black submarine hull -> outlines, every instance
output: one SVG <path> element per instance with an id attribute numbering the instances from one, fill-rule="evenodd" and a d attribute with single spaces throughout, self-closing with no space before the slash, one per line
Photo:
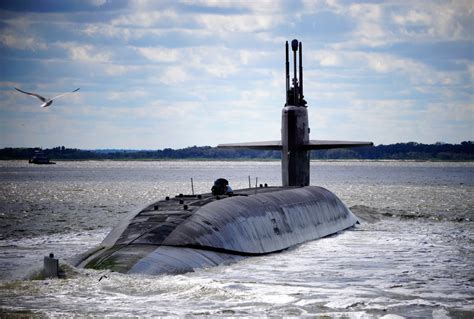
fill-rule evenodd
<path id="1" fill-rule="evenodd" d="M 99 269 L 107 269 L 124 273 L 136 273 L 153 275 L 182 273 L 191 271 L 197 268 L 208 267 L 234 262 L 250 256 L 262 255 L 277 252 L 302 243 L 330 235 L 351 227 L 358 222 L 357 218 L 336 195 L 322 187 L 308 186 L 304 187 L 270 187 L 235 191 L 233 196 L 214 196 L 210 194 L 195 196 L 180 195 L 170 199 L 157 202 L 135 212 L 113 229 L 100 246 L 74 259 L 73 264 L 79 267 Z"/>

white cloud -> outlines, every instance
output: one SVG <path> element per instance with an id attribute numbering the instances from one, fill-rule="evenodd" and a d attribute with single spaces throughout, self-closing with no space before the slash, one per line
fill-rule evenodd
<path id="1" fill-rule="evenodd" d="M 341 62 L 336 55 L 330 55 L 325 57 L 320 61 L 320 65 L 323 66 L 337 66 L 341 64 Z"/>
<path id="2" fill-rule="evenodd" d="M 191 80 L 192 78 L 186 70 L 182 67 L 178 66 L 173 66 L 175 67 L 168 67 L 163 70 L 159 76 L 154 78 L 157 82 L 168 85 L 175 84 L 183 83 Z"/>
<path id="3" fill-rule="evenodd" d="M 448 85 L 454 85 L 461 82 L 461 72 L 457 71 L 438 71 L 420 61 L 408 58 L 402 58 L 391 54 L 379 53 L 373 53 L 361 51 L 348 51 L 326 50 L 309 51 L 307 59 L 315 61 L 324 67 L 342 67 L 366 70 L 371 70 L 377 73 L 384 74 L 397 73 L 406 75 L 409 81 L 414 84 L 426 84 L 433 85 L 437 84 Z"/>
<path id="4" fill-rule="evenodd" d="M 393 18 L 394 22 L 400 25 L 429 25 L 432 21 L 432 17 L 428 14 L 425 12 L 420 12 L 416 10 L 410 10 L 406 13 L 402 15 L 393 15 Z"/>
<path id="5" fill-rule="evenodd" d="M 61 42 L 56 45 L 67 50 L 71 59 L 82 62 L 95 63 L 107 63 L 111 62 L 112 54 L 106 50 L 89 45 L 85 45 L 72 42 Z"/>
<path id="6" fill-rule="evenodd" d="M 43 41 L 35 37 L 28 35 L 24 34 L 20 34 L 9 31 L 5 31 L 0 34 L 0 43 L 5 46 L 11 48 L 23 50 L 29 50 L 33 51 L 38 50 L 45 50 L 49 47 Z"/>
<path id="7" fill-rule="evenodd" d="M 421 63 L 413 61 L 414 60 L 400 58 L 395 56 L 385 54 L 363 53 L 356 53 L 357 58 L 360 58 L 364 60 L 369 68 L 379 73 L 386 73 L 390 72 L 399 71 L 407 73 L 414 72 L 419 73 L 427 68 L 426 66 Z"/>
<path id="8" fill-rule="evenodd" d="M 92 53 L 93 49 L 92 46 L 86 45 L 87 46 L 83 46 L 73 47 L 69 48 L 70 54 L 72 59 L 86 62 L 101 63 L 106 62 L 110 62 L 110 57 L 111 57 L 110 53 L 104 52 L 98 52 Z"/>
<path id="9" fill-rule="evenodd" d="M 124 75 L 125 74 L 143 69 L 142 67 L 130 65 L 110 64 L 108 64 L 104 66 L 104 70 L 106 74 L 114 76 Z"/>
<path id="10" fill-rule="evenodd" d="M 376 22 L 380 21 L 383 16 L 383 11 L 382 6 L 376 4 L 360 3 L 350 5 L 349 10 L 349 14 L 354 17 L 360 20 L 363 20 L 371 22 Z"/>
<path id="11" fill-rule="evenodd" d="M 83 32 L 89 36 L 102 35 L 113 38 L 118 38 L 127 40 L 141 38 L 151 35 L 162 35 L 166 32 L 175 32 L 187 35 L 206 37 L 227 36 L 228 32 L 242 33 L 261 32 L 270 30 L 284 21 L 283 16 L 281 1 L 248 1 L 239 2 L 231 1 L 216 1 L 184 2 L 188 4 L 225 8 L 241 8 L 248 9 L 251 13 L 241 14 L 194 14 L 187 12 L 181 12 L 176 9 L 170 8 L 163 9 L 159 3 L 146 1 L 133 2 L 131 13 L 122 14 L 115 18 L 108 24 L 88 24 Z"/>
<path id="12" fill-rule="evenodd" d="M 238 53 L 240 58 L 240 62 L 244 65 L 254 64 L 258 64 L 261 62 L 263 62 L 270 57 L 276 53 L 264 51 L 248 50 L 239 50 Z"/>
<path id="13" fill-rule="evenodd" d="M 310 113 L 311 123 L 315 123 L 311 127 L 314 134 L 311 138 L 334 139 L 373 140 L 376 144 L 388 141 L 390 143 L 411 140 L 410 137 L 416 128 L 416 120 L 422 112 L 415 108 L 415 102 L 411 100 L 396 99 L 374 100 L 355 98 L 347 101 L 345 107 L 319 107 L 317 113 Z"/>
<path id="14" fill-rule="evenodd" d="M 400 13 L 392 15 L 393 22 L 399 27 L 398 31 L 403 38 L 417 38 L 425 41 L 430 40 L 440 40 L 449 41 L 467 39 L 473 39 L 472 28 L 473 28 L 472 21 L 474 18 L 473 10 L 474 6 L 472 2 L 470 4 L 461 1 L 457 1 L 452 3 L 434 3 L 432 2 L 416 5 L 414 9 L 406 8 Z M 414 30 L 414 26 L 419 27 Z"/>
<path id="15" fill-rule="evenodd" d="M 282 22 L 282 18 L 277 15 L 261 15 L 255 14 L 253 15 L 232 15 L 228 16 L 220 15 L 200 15 L 195 17 L 195 21 L 206 29 L 222 35 L 223 34 L 229 32 L 244 32 L 242 33 L 259 32 L 269 30 Z"/>
<path id="16" fill-rule="evenodd" d="M 223 47 L 195 47 L 176 49 L 169 49 L 160 47 L 146 48 L 138 47 L 134 49 L 149 60 L 158 63 L 174 63 L 173 68 L 168 68 L 166 72 L 165 76 L 170 76 L 176 81 L 180 82 L 189 80 L 189 74 L 191 69 L 206 73 L 216 77 L 224 78 L 239 71 L 242 59 L 249 61 L 245 53 L 243 59 L 240 52 Z M 159 79 L 164 79 L 160 75 Z"/>
<path id="17" fill-rule="evenodd" d="M 429 25 L 428 33 L 431 37 L 441 39 L 452 41 L 453 40 L 474 39 L 474 35 L 472 31 L 474 26 L 472 22 L 474 18 L 474 2 L 467 0 L 469 1 L 458 1 L 442 3 L 435 3 L 431 4 L 424 10 L 428 9 L 428 14 L 432 15 L 432 19 Z"/>
<path id="18" fill-rule="evenodd" d="M 262 12 L 273 13 L 282 11 L 282 0 L 270 0 L 248 1 L 222 0 L 180 0 L 180 2 L 184 4 L 195 5 L 218 8 L 239 8 L 246 9 L 253 12 Z"/>
<path id="19" fill-rule="evenodd" d="M 111 24 L 115 26 L 133 26 L 134 28 L 141 27 L 152 27 L 157 25 L 161 25 L 165 26 L 164 23 L 165 22 L 169 23 L 169 25 L 173 25 L 177 22 L 179 22 L 182 17 L 173 10 L 167 9 L 169 10 L 155 11 L 154 10 L 148 11 L 139 11 L 128 14 L 122 15 L 112 20 Z"/>
<path id="20" fill-rule="evenodd" d="M 163 63 L 175 62 L 179 59 L 180 53 L 178 49 L 173 49 L 162 47 L 137 47 L 136 50 L 138 52 L 146 58 L 152 61 L 157 62 L 165 62 Z"/>
<path id="21" fill-rule="evenodd" d="M 210 65 L 204 70 L 208 73 L 214 76 L 222 78 L 228 77 L 228 76 L 237 72 L 238 71 L 238 67 L 233 63 L 228 61 L 229 60 L 222 60 L 222 63 L 215 63 L 211 65 Z"/>
<path id="22" fill-rule="evenodd" d="M 145 96 L 149 95 L 147 91 L 136 89 L 134 90 L 120 91 L 111 92 L 107 93 L 107 99 L 112 100 L 118 101 L 121 100 L 133 99 L 147 97 Z"/>
<path id="23" fill-rule="evenodd" d="M 472 62 L 470 63 L 468 63 L 467 67 L 469 75 L 472 81 L 473 79 L 474 81 L 474 63 Z M 473 84 L 472 82 L 471 84 Z"/>
<path id="24" fill-rule="evenodd" d="M 443 122 L 447 120 L 452 121 L 457 121 L 461 122 L 467 120 L 465 119 L 470 119 L 471 123 L 474 121 L 474 103 L 462 103 L 451 101 L 453 102 L 433 103 L 429 104 L 426 110 L 426 115 L 429 119 L 430 122 L 434 120 L 438 121 L 442 120 Z M 472 132 L 473 133 L 472 137 L 474 138 L 474 128 Z"/>
<path id="25" fill-rule="evenodd" d="M 155 42 L 152 39 L 163 36 L 179 34 L 183 36 L 189 36 L 195 38 L 201 38 L 205 39 L 210 36 L 214 36 L 212 30 L 199 29 L 191 27 L 180 27 L 178 23 L 174 23 L 170 22 L 160 26 L 140 27 L 132 26 L 134 25 L 125 26 L 105 24 L 88 24 L 80 31 L 88 36 L 93 38 L 102 37 L 113 39 L 119 41 L 123 41 L 128 42 L 132 40 L 147 39 L 147 42 Z M 192 20 L 192 17 L 188 17 L 187 20 Z M 163 47 L 163 42 L 159 44 Z"/>
<path id="26" fill-rule="evenodd" d="M 304 12 L 309 13 L 313 13 L 319 10 L 322 10 L 326 5 L 326 1 L 322 0 L 302 0 L 303 10 Z"/>
<path id="27" fill-rule="evenodd" d="M 401 42 L 413 41 L 432 42 L 460 40 L 474 40 L 473 28 L 474 4 L 471 0 L 466 1 L 418 2 L 408 2 L 400 1 L 377 3 L 358 3 L 347 6 L 339 4 L 331 5 L 327 3 L 307 4 L 306 7 L 311 11 L 329 10 L 343 17 L 351 17 L 356 27 L 343 42 L 331 44 L 331 47 L 338 49 L 347 48 L 372 47 L 379 47 Z"/>
<path id="28" fill-rule="evenodd" d="M 117 26 L 118 27 L 107 24 L 101 24 L 87 24 L 82 30 L 83 33 L 91 37 L 99 35 L 105 36 L 109 38 L 115 38 L 122 39 L 126 40 L 139 38 L 144 35 L 144 31 L 135 29 Z"/>
<path id="29" fill-rule="evenodd" d="M 312 58 L 319 60 L 319 64 L 324 67 L 340 66 L 343 62 L 341 59 L 341 55 L 337 53 L 334 52 L 324 51 L 313 53 Z"/>
<path id="30" fill-rule="evenodd" d="M 133 113 L 133 116 L 136 116 L 144 118 L 152 118 L 168 120 L 174 120 L 178 119 L 186 122 L 190 117 L 195 118 L 195 113 L 194 113 L 197 108 L 202 107 L 199 102 L 193 102 L 177 101 L 173 102 L 167 101 L 157 101 L 142 107 L 130 109 L 123 109 L 124 114 Z"/>
<path id="31" fill-rule="evenodd" d="M 250 105 L 253 104 L 260 102 L 264 102 L 266 100 L 270 97 L 270 92 L 269 90 L 259 89 L 254 89 L 250 90 L 245 90 L 240 93 L 240 95 L 241 99 L 245 101 L 246 103 L 251 101 Z"/>
<path id="32" fill-rule="evenodd" d="M 36 20 L 34 14 L 26 14 L 24 15 L 18 15 L 14 16 L 6 15 L 2 18 L 0 18 L 0 22 L 5 25 L 0 33 L 0 43 L 5 46 L 14 49 L 35 51 L 38 50 L 44 50 L 48 49 L 46 42 L 38 36 L 34 29 L 32 29 L 32 25 Z"/>
<path id="33" fill-rule="evenodd" d="M 391 38 L 385 28 L 383 23 L 384 15 L 383 6 L 375 4 L 352 4 L 349 9 L 349 15 L 353 17 L 357 22 L 357 26 L 353 33 L 353 37 L 362 44 L 366 45 L 370 47 L 374 47 L 386 44 Z"/>

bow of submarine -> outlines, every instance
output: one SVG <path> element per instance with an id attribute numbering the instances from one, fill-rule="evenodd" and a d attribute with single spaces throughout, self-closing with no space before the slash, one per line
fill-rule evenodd
<path id="1" fill-rule="evenodd" d="M 280 251 L 307 241 L 327 236 L 353 226 L 359 220 L 336 195 L 324 188 L 315 186 L 303 187 L 276 187 L 260 188 L 256 194 L 255 189 L 237 190 L 234 196 L 225 196 L 217 197 L 207 193 L 201 196 L 178 197 L 157 202 L 136 211 L 114 228 L 99 246 L 75 259 L 72 263 L 80 267 L 99 269 L 107 269 L 124 273 L 136 273 L 156 275 L 182 273 L 192 271 L 197 268 L 207 267 L 234 262 L 250 256 L 267 254 Z"/>

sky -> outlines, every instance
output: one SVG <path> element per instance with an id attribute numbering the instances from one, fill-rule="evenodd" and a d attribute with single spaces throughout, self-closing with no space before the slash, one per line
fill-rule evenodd
<path id="1" fill-rule="evenodd" d="M 474 1 L 347 1 L 327 0 L 273 1 L 183 0 L 113 0 L 1 0 L 0 8 L 0 147 L 49 147 L 62 146 L 85 149 L 121 148 L 128 149 L 158 149 L 211 145 L 223 143 L 280 140 L 281 110 L 285 102 L 285 42 L 295 38 L 303 42 L 304 92 L 308 105 L 311 139 L 373 141 L 376 145 L 413 141 L 423 143 L 447 142 L 456 143 L 474 139 Z M 78 92 L 59 98 L 50 107 L 41 108 L 39 99 L 15 91 L 13 87 L 50 97 L 79 88 Z"/>

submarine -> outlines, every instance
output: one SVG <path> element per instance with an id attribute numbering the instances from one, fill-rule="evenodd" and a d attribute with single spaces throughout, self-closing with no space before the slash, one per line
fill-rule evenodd
<path id="1" fill-rule="evenodd" d="M 281 139 L 276 141 L 220 144 L 218 148 L 238 148 L 280 150 L 282 154 L 282 186 L 264 186 L 227 192 L 214 189 L 210 193 L 193 195 L 180 194 L 152 203 L 132 212 L 113 229 L 98 246 L 73 258 L 70 263 L 79 268 L 105 269 L 128 274 L 145 274 L 152 275 L 185 273 L 200 268 L 232 263 L 251 256 L 256 256 L 279 252 L 299 244 L 327 236 L 354 226 L 359 220 L 336 195 L 322 187 L 310 186 L 310 150 L 348 147 L 371 146 L 370 142 L 310 140 L 307 107 L 303 91 L 302 43 L 295 39 L 291 42 L 294 75 L 290 86 L 289 45 L 286 41 L 286 102 L 282 111 Z M 299 63 L 297 68 L 297 52 L 299 57 Z"/>

